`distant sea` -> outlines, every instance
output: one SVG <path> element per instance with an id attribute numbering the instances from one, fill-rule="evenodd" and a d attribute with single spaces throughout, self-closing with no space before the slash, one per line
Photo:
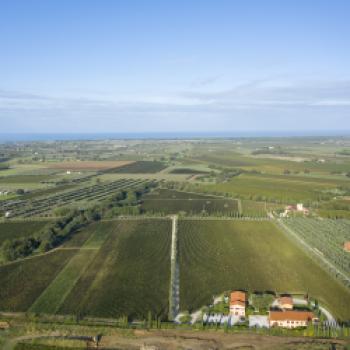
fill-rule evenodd
<path id="1" fill-rule="evenodd" d="M 217 132 L 175 132 L 171 133 L 167 132 L 127 133 L 0 133 L 0 143 L 9 142 L 43 141 L 87 140 L 125 139 L 185 139 L 208 138 L 247 138 L 270 137 L 343 137 L 350 137 L 350 130 L 346 131 L 337 131 L 331 130 L 333 131 L 239 131 Z"/>

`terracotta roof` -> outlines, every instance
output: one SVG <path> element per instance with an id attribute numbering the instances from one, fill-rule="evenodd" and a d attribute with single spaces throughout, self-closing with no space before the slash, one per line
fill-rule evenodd
<path id="1" fill-rule="evenodd" d="M 246 293 L 241 291 L 232 291 L 230 297 L 230 304 L 237 304 L 235 303 L 240 302 L 244 304 L 245 306 L 246 300 Z"/>
<path id="2" fill-rule="evenodd" d="M 350 241 L 344 243 L 344 248 L 346 251 L 350 251 Z"/>
<path id="3" fill-rule="evenodd" d="M 280 305 L 288 304 L 289 305 L 293 305 L 293 301 L 292 297 L 286 296 L 282 296 L 284 297 L 280 297 L 279 300 L 278 299 Z"/>
<path id="4" fill-rule="evenodd" d="M 313 313 L 308 311 L 299 311 L 293 310 L 295 311 L 270 311 L 269 316 L 270 321 L 285 321 L 289 320 L 296 321 L 310 321 L 315 317 Z"/>

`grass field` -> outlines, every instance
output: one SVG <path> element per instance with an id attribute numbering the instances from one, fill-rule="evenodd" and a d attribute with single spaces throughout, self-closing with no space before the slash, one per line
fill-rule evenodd
<path id="1" fill-rule="evenodd" d="M 238 211 L 237 201 L 235 200 L 206 195 L 178 191 L 165 189 L 159 189 L 148 194 L 143 197 L 143 202 L 141 206 L 142 210 L 146 212 L 153 213 L 176 214 L 175 213 L 183 212 L 187 214 L 206 214 L 229 215 L 236 215 Z"/>
<path id="2" fill-rule="evenodd" d="M 319 178 L 314 178 L 307 176 L 301 176 L 254 174 L 242 174 L 233 178 L 229 182 L 210 185 L 200 186 L 204 191 L 215 192 L 228 193 L 232 195 L 237 195 L 247 199 L 279 201 L 286 203 L 300 201 L 305 202 L 323 199 L 328 199 L 334 196 L 333 191 L 340 186 L 349 187 L 349 181 L 345 180 L 335 180 Z"/>
<path id="3" fill-rule="evenodd" d="M 181 220 L 179 224 L 180 295 L 181 309 L 186 310 L 193 310 L 212 302 L 212 297 L 225 291 L 240 288 L 253 291 L 303 292 L 308 292 L 312 296 L 317 298 L 333 312 L 339 319 L 350 319 L 350 291 L 331 277 L 307 256 L 271 222 L 225 221 Z"/>
<path id="4" fill-rule="evenodd" d="M 157 161 L 136 161 L 136 162 L 129 164 L 113 169 L 107 170 L 108 173 L 126 173 L 124 174 L 131 173 L 129 174 L 137 173 L 157 173 L 167 167 L 164 163 Z"/>
<path id="5" fill-rule="evenodd" d="M 13 239 L 33 235 L 40 231 L 44 226 L 48 224 L 49 221 L 45 221 L 41 220 L 42 221 L 28 221 L 8 222 L 4 222 L 0 223 L 0 246 L 6 239 Z"/>

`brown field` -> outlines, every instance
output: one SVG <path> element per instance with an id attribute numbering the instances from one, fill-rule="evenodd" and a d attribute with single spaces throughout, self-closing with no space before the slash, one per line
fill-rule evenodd
<path id="1" fill-rule="evenodd" d="M 78 171 L 79 170 L 103 170 L 121 167 L 135 162 L 133 161 L 65 161 L 67 162 L 49 163 L 45 164 L 46 167 L 53 169 L 58 169 Z"/>

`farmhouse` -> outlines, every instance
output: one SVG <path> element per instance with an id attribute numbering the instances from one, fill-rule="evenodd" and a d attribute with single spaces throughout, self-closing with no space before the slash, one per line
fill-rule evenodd
<path id="1" fill-rule="evenodd" d="M 280 309 L 285 310 L 293 310 L 293 301 L 292 297 L 288 296 L 283 296 L 278 299 L 278 305 Z"/>
<path id="2" fill-rule="evenodd" d="M 317 319 L 312 312 L 308 311 L 287 310 L 289 311 L 269 311 L 269 323 L 271 328 L 276 326 L 286 328 L 290 328 L 305 327 L 311 322 Z"/>
<path id="3" fill-rule="evenodd" d="M 230 314 L 232 315 L 245 317 L 245 310 L 247 301 L 246 297 L 246 293 L 241 291 L 233 291 L 230 296 Z"/>
<path id="4" fill-rule="evenodd" d="M 348 241 L 344 243 L 344 250 L 348 252 L 350 252 L 350 241 Z"/>
<path id="5" fill-rule="evenodd" d="M 292 213 L 301 213 L 305 215 L 309 215 L 309 209 L 305 208 L 303 204 L 304 203 L 299 203 L 296 205 L 290 205 L 286 206 L 284 212 L 279 215 L 282 217 L 287 217 Z"/>

